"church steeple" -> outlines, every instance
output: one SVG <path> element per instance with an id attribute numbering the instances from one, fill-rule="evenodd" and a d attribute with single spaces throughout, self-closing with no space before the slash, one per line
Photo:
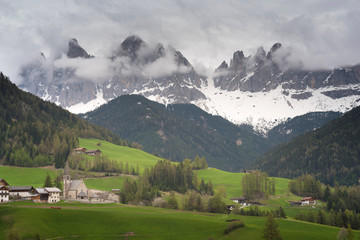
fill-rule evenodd
<path id="1" fill-rule="evenodd" d="M 67 160 L 65 166 L 64 171 L 64 175 L 70 175 L 70 171 L 68 163 L 68 162 Z"/>
<path id="2" fill-rule="evenodd" d="M 66 161 L 65 168 L 64 167 L 63 182 L 63 195 L 64 199 L 68 198 L 68 190 L 70 186 L 71 181 L 70 170 L 69 166 L 68 161 Z"/>

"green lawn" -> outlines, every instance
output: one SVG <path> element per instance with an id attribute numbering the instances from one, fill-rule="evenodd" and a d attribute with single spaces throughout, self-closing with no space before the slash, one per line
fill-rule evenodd
<path id="1" fill-rule="evenodd" d="M 25 239 L 33 238 L 38 234 L 41 239 L 57 238 L 66 239 L 125 239 L 124 233 L 132 232 L 136 235 L 128 238 L 131 239 L 253 239 L 262 239 L 262 231 L 266 218 L 262 217 L 237 216 L 231 215 L 178 211 L 148 207 L 142 207 L 117 204 L 95 206 L 97 205 L 69 204 L 61 203 L 62 209 L 50 209 L 49 205 L 38 205 L 40 208 L 22 206 L 18 204 L 6 204 L 0 208 L 0 239 L 6 239 L 12 232 L 13 236 Z M 284 219 L 278 220 L 280 232 L 284 240 L 289 239 L 299 240 L 308 239 L 335 239 L 339 228 L 304 222 Z M 227 225 L 226 219 L 240 219 L 245 223 L 245 227 L 238 229 L 227 235 L 223 233 Z M 354 231 L 356 238 L 360 236 L 359 231 Z"/>
<path id="2" fill-rule="evenodd" d="M 160 158 L 145 152 L 141 150 L 122 146 L 117 145 L 104 141 L 96 139 L 89 139 L 79 138 L 79 146 L 87 148 L 88 150 L 93 149 L 99 149 L 110 159 L 114 160 L 121 161 L 125 164 L 127 162 L 135 168 L 138 163 L 140 172 L 142 172 L 146 167 L 150 168 L 150 167 L 155 165 Z M 101 146 L 98 146 L 97 143 L 101 143 Z"/>
<path id="3" fill-rule="evenodd" d="M 57 174 L 57 170 L 40 168 L 28 168 L 4 166 L 0 166 L 0 178 L 4 179 L 8 182 L 10 186 L 28 186 L 41 187 L 44 183 L 47 172 L 50 175 L 52 180 L 54 180 Z"/>

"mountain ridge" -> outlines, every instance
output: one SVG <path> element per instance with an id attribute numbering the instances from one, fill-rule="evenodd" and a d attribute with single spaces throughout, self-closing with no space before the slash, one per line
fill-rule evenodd
<path id="1" fill-rule="evenodd" d="M 45 68 L 50 64 L 45 59 L 23 68 L 22 74 L 24 81 L 20 87 L 29 91 L 45 99 L 56 103 L 74 113 L 83 113 L 93 110 L 108 101 L 122 95 L 131 94 L 139 94 L 165 105 L 175 103 L 191 103 L 214 115 L 219 115 L 236 124 L 248 124 L 253 126 L 255 130 L 265 135 L 274 126 L 291 118 L 311 112 L 326 111 L 346 112 L 360 104 L 360 65 L 346 67 L 329 70 L 309 71 L 303 68 L 303 63 L 295 60 L 292 51 L 279 43 L 275 43 L 267 53 L 263 47 L 259 47 L 253 56 L 245 56 L 243 51 L 238 50 L 234 52 L 229 64 L 225 60 L 214 70 L 213 79 L 199 74 L 182 53 L 171 46 L 165 48 L 161 43 L 154 46 L 149 45 L 138 36 L 134 35 L 126 38 L 108 58 L 103 59 L 92 56 L 83 49 L 75 39 L 70 40 L 68 52 L 60 59 L 56 60 L 52 69 Z M 94 66 L 102 66 L 103 77 L 92 79 L 92 75 L 85 73 Z"/>

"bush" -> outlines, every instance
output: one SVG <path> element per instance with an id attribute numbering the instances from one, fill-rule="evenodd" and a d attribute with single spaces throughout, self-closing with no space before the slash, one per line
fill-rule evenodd
<path id="1" fill-rule="evenodd" d="M 231 222 L 233 223 L 228 224 L 225 230 L 224 231 L 225 234 L 227 234 L 235 230 L 236 229 L 241 228 L 239 227 L 244 227 L 245 225 L 242 221 L 238 220 L 240 221 Z"/>

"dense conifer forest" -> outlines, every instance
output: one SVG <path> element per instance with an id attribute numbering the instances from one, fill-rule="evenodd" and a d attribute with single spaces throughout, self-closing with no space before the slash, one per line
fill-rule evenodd
<path id="1" fill-rule="evenodd" d="M 35 167 L 55 164 L 55 167 L 59 168 L 63 166 L 70 153 L 78 144 L 78 137 L 93 138 L 103 139 L 117 144 L 128 145 L 126 141 L 121 140 L 118 136 L 103 128 L 90 124 L 86 121 L 52 103 L 44 101 L 37 97 L 31 94 L 18 89 L 7 77 L 0 72 L 0 161 L 7 165 Z"/>
<path id="2" fill-rule="evenodd" d="M 265 171 L 271 176 L 291 178 L 298 177 L 306 173 L 311 174 L 323 183 L 334 185 L 335 181 L 342 185 L 351 185 L 359 183 L 360 171 L 360 107 L 358 107 L 322 127 L 316 130 L 295 138 L 290 142 L 279 146 L 260 157 L 254 167 Z"/>

